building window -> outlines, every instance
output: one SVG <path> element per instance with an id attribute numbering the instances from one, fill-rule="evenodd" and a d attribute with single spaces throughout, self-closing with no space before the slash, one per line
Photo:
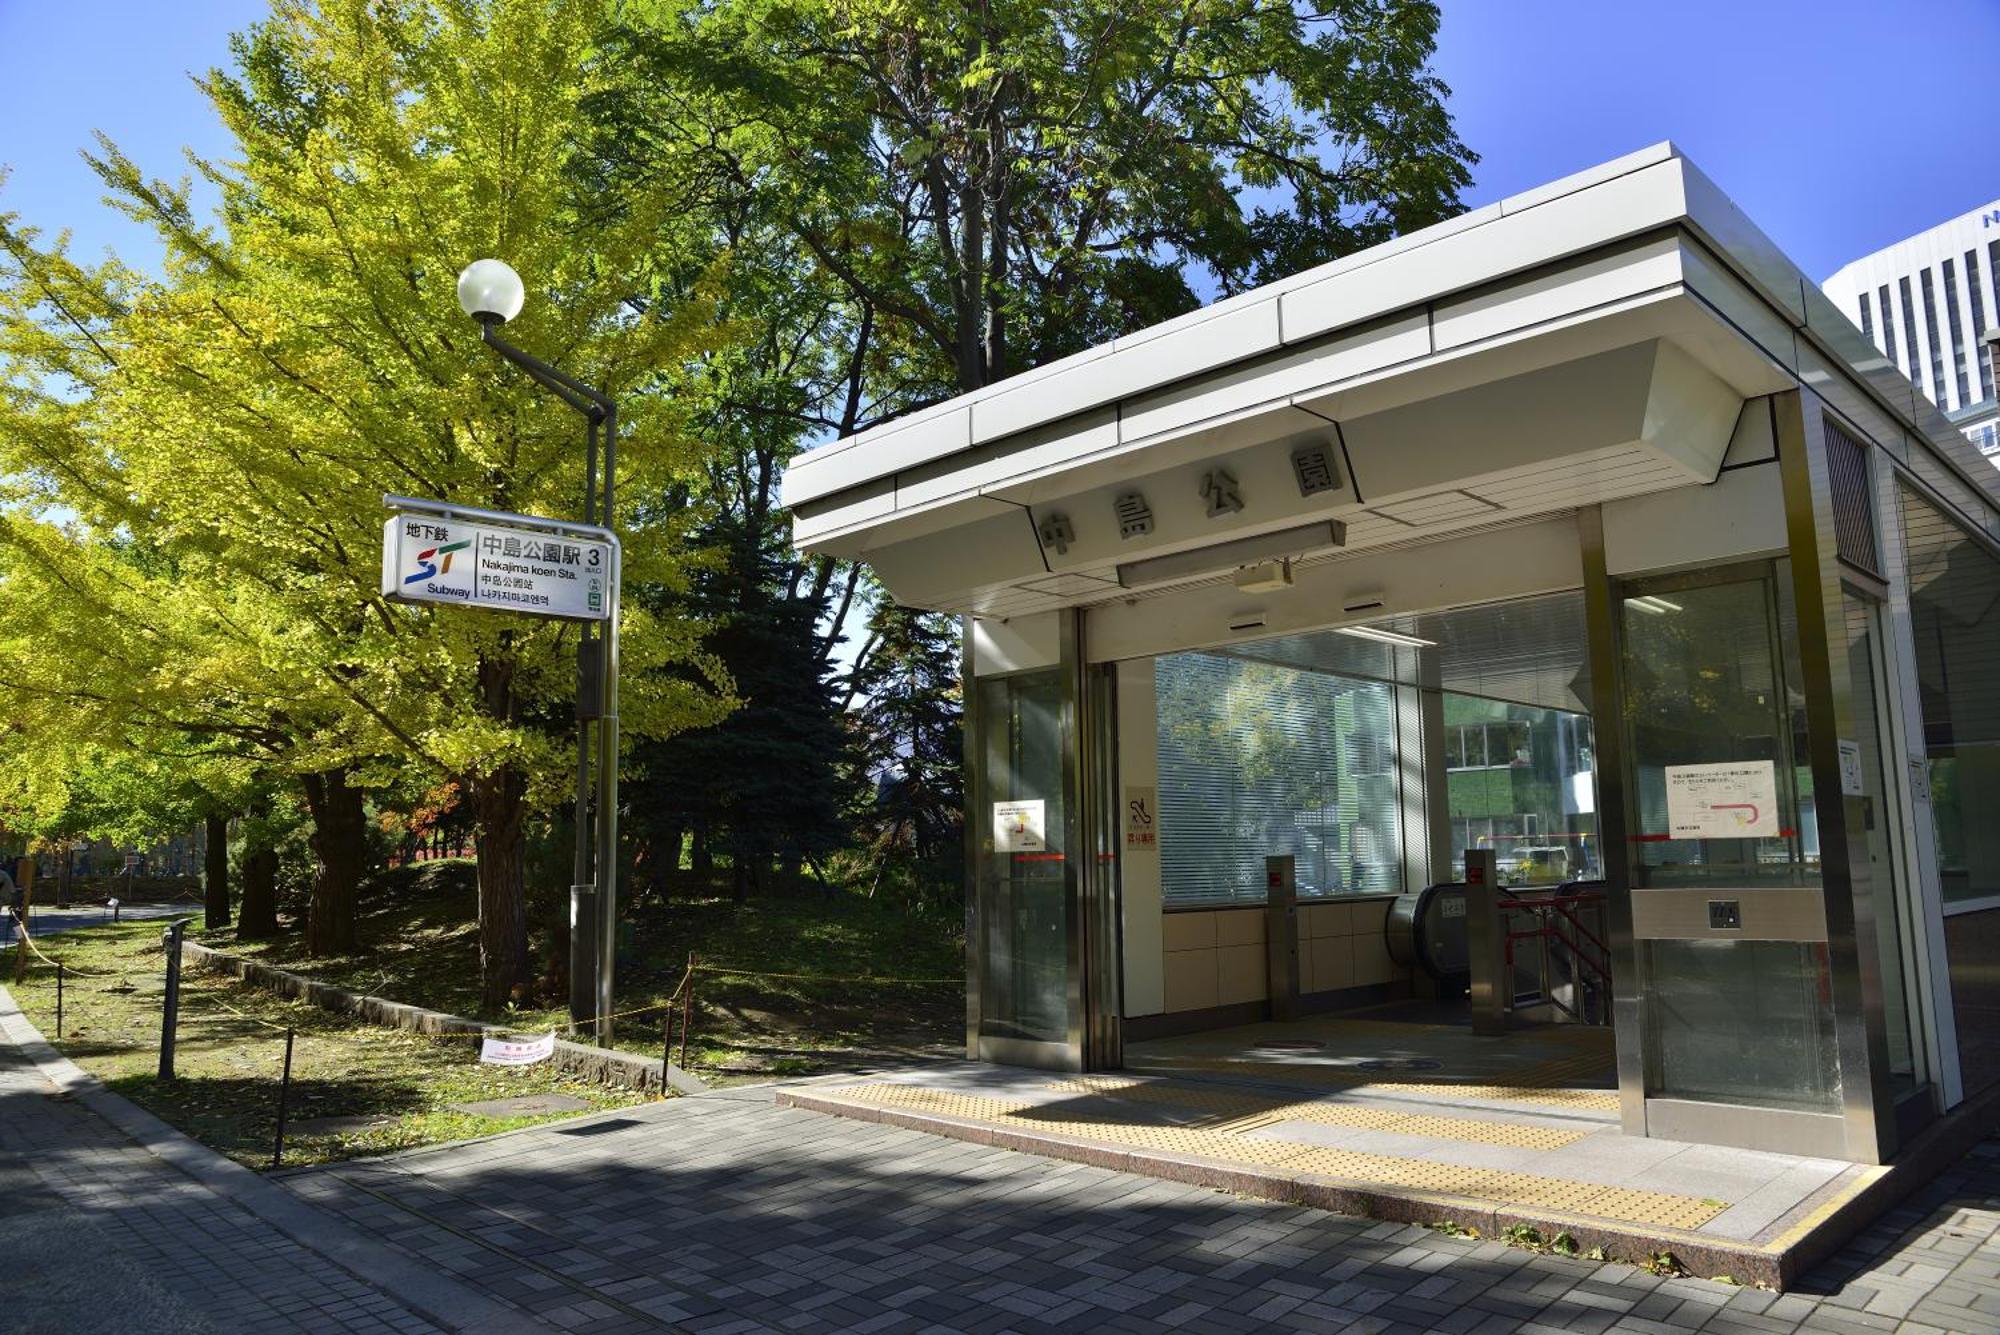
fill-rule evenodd
<path id="1" fill-rule="evenodd" d="M 1930 398 L 1941 410 L 1948 406 L 1944 375 L 1944 362 L 1935 299 L 1935 288 L 1931 269 L 1925 268 L 1919 275 L 1924 305 L 1930 368 Z"/>
<path id="2" fill-rule="evenodd" d="M 1914 305 L 1909 278 L 1907 276 L 1898 280 L 1902 311 L 1909 380 L 1920 387 L 1922 383 L 1920 346 L 1917 337 Z"/>
<path id="3" fill-rule="evenodd" d="M 1954 261 L 1948 258 L 1942 261 L 1942 272 L 1944 292 L 1953 357 L 1958 407 L 1962 408 L 1971 402 L 1966 349 L 1959 305 Z"/>
<path id="4" fill-rule="evenodd" d="M 1868 293 L 1864 291 L 1859 296 L 1860 329 L 1866 339 L 1873 341 L 1873 327 L 1870 306 L 1870 299 Z"/>
<path id="5" fill-rule="evenodd" d="M 1987 273 L 1990 293 L 1993 299 L 1996 322 L 2000 322 L 2000 239 L 1989 243 L 1987 250 Z"/>
<path id="6" fill-rule="evenodd" d="M 1452 833 L 1453 876 L 1461 875 L 1466 849 L 1494 849 L 1499 877 L 1506 884 L 1556 884 L 1599 877 L 1601 868 L 1597 846 L 1591 724 L 1588 716 L 1446 692 L 1443 696 L 1447 768 L 1447 792 Z"/>
<path id="7" fill-rule="evenodd" d="M 1897 362 L 1897 348 L 1892 301 L 1889 287 L 1885 284 L 1878 288 L 1878 297 L 1882 318 L 1883 349 L 1892 366 Z"/>
<path id="8" fill-rule="evenodd" d="M 1263 901 L 1265 856 L 1292 854 L 1301 897 L 1402 891 L 1400 787 L 1394 689 L 1392 685 L 1222 654 L 1185 652 L 1156 658 L 1159 830 L 1163 899 L 1168 906 Z"/>
<path id="9" fill-rule="evenodd" d="M 1979 338 L 1987 329 L 1977 249 L 1965 251 L 1964 257 L 1974 337 Z M 1996 396 L 1991 363 L 1982 346 L 1974 346 L 1974 357 L 1978 370 L 1982 400 L 1990 400 Z"/>
<path id="10" fill-rule="evenodd" d="M 1905 488 L 1902 503 L 1909 568 L 1910 612 L 1932 813 L 1945 903 L 2000 896 L 2000 827 L 1991 817 L 2000 807 L 2000 562 L 1942 511 Z"/>

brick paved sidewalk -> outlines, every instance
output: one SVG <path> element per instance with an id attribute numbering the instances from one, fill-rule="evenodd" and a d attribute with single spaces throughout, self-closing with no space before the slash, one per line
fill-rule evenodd
<path id="1" fill-rule="evenodd" d="M 564 1328 L 616 1335 L 645 1331 L 1049 1331 L 1662 1332 L 2000 1331 L 2000 1142 L 1989 1142 L 1787 1295 L 1561 1258 L 1266 1202 L 777 1106 L 768 1089 L 717 1092 L 574 1123 L 279 1176 L 292 1191 Z"/>
<path id="2" fill-rule="evenodd" d="M 56 1085 L 42 1064 L 62 1064 L 21 1019 L 5 989 L 0 989 L 0 1332 L 326 1332 L 383 1335 L 473 1328 L 454 1319 L 433 1320 L 348 1267 L 371 1246 L 342 1221 L 300 1210 L 295 1199 L 161 1126 L 173 1163 L 86 1105 L 86 1100 L 111 1100 L 139 1126 L 151 1118 L 93 1087 L 81 1096 Z M 282 1228 L 244 1203 L 243 1180 L 298 1214 Z M 525 1328 L 532 1324 L 469 1293 L 453 1316 L 496 1310 L 506 1323 Z"/>

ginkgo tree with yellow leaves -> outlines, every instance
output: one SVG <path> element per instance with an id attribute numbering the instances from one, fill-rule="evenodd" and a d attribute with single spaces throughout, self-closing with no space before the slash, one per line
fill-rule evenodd
<path id="1" fill-rule="evenodd" d="M 702 455 L 676 409 L 706 353 L 729 337 L 703 294 L 722 257 L 687 201 L 699 185 L 669 162 L 614 198 L 577 160 L 582 110 L 606 76 L 594 50 L 607 0 L 463 0 L 457 3 L 279 0 L 269 19 L 235 40 L 235 66 L 202 82 L 237 145 L 232 158 L 195 164 L 222 199 L 216 225 L 196 218 L 186 187 L 149 178 L 107 142 L 91 157 L 117 206 L 158 231 L 167 255 L 158 275 L 83 262 L 0 213 L 0 479 L 1 704 L 25 732 L 161 753 L 169 740 L 296 780 L 311 811 L 317 864 L 307 932 L 316 953 L 351 948 L 366 792 L 458 780 L 469 794 L 478 832 L 480 950 L 485 1004 L 504 1005 L 528 980 L 523 819 L 556 804 L 568 784 L 575 628 L 523 616 L 390 605 L 378 593 L 384 491 L 526 513 L 574 516 L 582 504 L 583 452 L 578 420 L 492 357 L 454 301 L 455 275 L 472 258 L 500 256 L 526 278 L 530 297 L 509 338 L 621 401 L 620 492 L 631 497 L 673 496 Z M 622 730 L 638 739 L 714 722 L 732 704 L 726 676 L 699 652 L 699 626 L 649 617 L 639 599 L 624 603 Z M 685 582 L 687 515 L 660 504 L 626 525 L 626 579 L 672 590 Z"/>

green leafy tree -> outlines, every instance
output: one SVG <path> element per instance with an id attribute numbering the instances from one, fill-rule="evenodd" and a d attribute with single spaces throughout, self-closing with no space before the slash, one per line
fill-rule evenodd
<path id="1" fill-rule="evenodd" d="M 963 746 L 958 635 L 954 619 L 883 600 L 877 603 L 869 624 L 868 650 L 853 682 L 860 699 L 853 716 L 874 799 L 863 817 L 880 882 L 883 872 L 896 868 L 908 877 L 919 903 L 937 907 L 953 900 L 962 875 Z"/>
<path id="2" fill-rule="evenodd" d="M 1456 214 L 1474 156 L 1458 141 L 1443 103 L 1447 90 L 1428 67 L 1439 23 L 1436 5 L 1415 0 L 1184 0 L 1156 6 L 1089 0 L 955 0 L 939 5 L 897 0 L 665 0 L 632 6 L 618 54 L 651 77 L 608 107 L 623 165 L 641 171 L 675 145 L 695 144 L 718 188 L 741 195 L 845 295 L 851 341 L 906 396 L 976 388 L 1199 305 L 1202 278 L 1225 296 Z"/>
<path id="3" fill-rule="evenodd" d="M 758 331 L 733 347 L 711 386 L 717 420 L 754 423 L 760 440 L 734 493 L 763 495 L 776 468 L 806 441 L 847 436 L 922 404 L 987 384 L 1233 293 L 1456 214 L 1474 156 L 1459 142 L 1443 103 L 1447 90 L 1429 69 L 1439 20 L 1435 5 L 1407 0 L 1314 0 L 1308 4 L 1189 0 L 1160 6 L 960 0 L 928 7 L 903 0 L 634 0 L 610 49 L 633 75 L 590 103 L 599 172 L 610 178 L 692 170 L 730 243 L 758 261 L 738 270 L 727 300 L 732 319 Z M 826 646 L 846 638 L 849 617 L 869 613 L 857 567 L 820 557 L 787 591 L 815 601 Z M 894 655 L 876 670 L 867 645 L 852 659 L 848 686 L 900 671 Z M 955 673 L 926 673 L 934 709 L 944 709 Z"/>
<path id="4" fill-rule="evenodd" d="M 633 790 L 636 823 L 647 833 L 662 880 L 677 859 L 684 833 L 692 833 L 705 849 L 729 853 L 735 895 L 739 901 L 772 865 L 792 874 L 847 843 L 847 789 L 852 767 L 815 621 L 816 604 L 793 594 L 802 571 L 774 540 L 770 528 L 727 509 L 702 533 L 717 562 L 696 576 L 686 602 L 691 617 L 709 627 L 703 647 L 726 667 L 742 705 L 719 723 L 646 745 L 637 756 L 642 777 Z"/>
<path id="5" fill-rule="evenodd" d="M 579 422 L 488 353 L 455 305 L 454 276 L 473 257 L 501 255 L 528 277 L 532 297 L 509 337 L 625 403 L 620 486 L 662 495 L 701 455 L 669 405 L 718 332 L 698 291 L 662 302 L 652 276 L 657 256 L 678 246 L 692 268 L 709 262 L 713 238 L 687 210 L 679 176 L 664 163 L 606 216 L 575 161 L 583 105 L 614 73 L 593 51 L 609 15 L 605 0 L 484 0 L 452 4 L 277 0 L 270 19 L 236 41 L 236 67 L 202 82 L 238 146 L 231 162 L 195 164 L 222 195 L 221 227 L 197 220 L 184 187 L 150 179 L 107 143 L 93 159 L 116 204 L 157 229 L 168 255 L 159 277 L 77 264 L 10 222 L 5 228 L 6 352 L 19 391 L 0 414 L 0 473 L 25 480 L 28 504 L 62 504 L 76 519 L 33 535 L 57 547 L 37 575 L 135 533 L 172 565 L 173 600 L 141 621 L 184 651 L 171 672 L 135 645 L 137 694 L 185 725 L 216 704 L 303 788 L 317 856 L 307 940 L 319 952 L 351 949 L 367 790 L 463 779 L 478 821 L 480 944 L 485 1004 L 501 1006 L 528 980 L 522 833 L 526 812 L 558 801 L 570 778 L 568 727 L 551 728 L 574 689 L 573 632 L 558 622 L 391 605 L 379 594 L 380 495 L 393 491 L 529 513 L 574 513 L 582 479 Z M 699 651 L 697 628 L 658 620 L 634 605 L 625 616 L 623 728 L 639 738 L 713 720 L 728 706 L 726 678 Z M 661 509 L 628 536 L 627 578 L 670 588 L 681 584 L 682 518 Z M 74 663 L 106 629 L 99 617 L 36 650 Z"/>

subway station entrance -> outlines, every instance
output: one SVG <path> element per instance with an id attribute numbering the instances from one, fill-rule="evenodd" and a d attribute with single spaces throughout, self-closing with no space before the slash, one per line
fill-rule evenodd
<path id="1" fill-rule="evenodd" d="M 2000 796 L 2000 478 L 1697 169 L 1664 144 L 810 452 L 785 478 L 800 547 L 866 561 L 896 598 L 965 618 L 969 1065 L 942 1086 L 891 1082 L 845 1097 L 882 1114 L 1064 1134 L 1091 1148 L 1278 1171 L 1293 1199 L 1359 1182 L 1640 1221 L 1764 1248 L 1868 1188 L 1870 1166 L 1921 1151 L 1993 1099 L 2000 1063 L 1977 1060 L 2000 952 L 2000 849 L 1980 817 Z"/>

